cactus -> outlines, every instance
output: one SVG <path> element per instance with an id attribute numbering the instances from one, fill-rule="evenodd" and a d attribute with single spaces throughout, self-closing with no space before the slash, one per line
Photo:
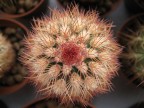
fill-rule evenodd
<path id="1" fill-rule="evenodd" d="M 123 38 L 123 41 L 124 39 L 127 43 L 126 51 L 122 53 L 122 59 L 126 61 L 128 61 L 132 64 L 131 65 L 130 71 L 133 72 L 137 79 L 138 77 L 142 82 L 144 79 L 144 55 L 143 56 L 144 50 L 144 25 L 140 25 L 140 26 L 136 32 L 132 30 L 129 30 L 132 32 L 129 34 L 125 34 Z"/>
<path id="2" fill-rule="evenodd" d="M 39 92 L 47 96 L 55 96 L 59 98 L 62 103 L 66 103 L 76 101 L 89 101 L 94 95 L 107 92 L 111 89 L 111 80 L 116 74 L 119 67 L 118 56 L 121 51 L 121 49 L 119 45 L 112 36 L 111 29 L 113 25 L 104 21 L 99 19 L 97 14 L 94 12 L 89 12 L 79 11 L 78 7 L 74 6 L 72 10 L 67 9 L 63 13 L 55 10 L 52 11 L 52 17 L 44 17 L 43 19 L 34 21 L 35 23 L 33 29 L 34 32 L 30 33 L 28 37 L 24 42 L 26 48 L 21 56 L 21 60 L 26 67 L 27 67 L 30 72 L 30 76 L 29 77 L 34 83 L 37 87 Z"/>
<path id="3" fill-rule="evenodd" d="M 1 33 L 0 36 L 0 78 L 3 77 L 6 72 L 9 71 L 9 70 L 12 66 L 15 60 L 15 53 L 11 44 Z"/>

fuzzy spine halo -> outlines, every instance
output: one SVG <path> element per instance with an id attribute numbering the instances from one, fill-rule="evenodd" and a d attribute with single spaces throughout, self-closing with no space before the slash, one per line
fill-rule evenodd
<path id="1" fill-rule="evenodd" d="M 45 17 L 40 20 L 35 20 L 35 25 L 33 29 L 34 32 L 30 33 L 29 37 L 25 40 L 25 44 L 26 48 L 22 56 L 21 55 L 21 60 L 25 66 L 29 69 L 30 73 L 29 77 L 34 83 L 38 88 L 38 92 L 42 93 L 47 96 L 55 96 L 59 98 L 62 103 L 66 103 L 76 101 L 84 100 L 85 102 L 90 100 L 94 95 L 107 92 L 111 89 L 111 80 L 116 74 L 119 67 L 118 58 L 119 53 L 120 55 L 121 49 L 119 45 L 112 36 L 111 30 L 112 24 L 111 24 L 99 19 L 96 12 L 89 12 L 85 13 L 84 11 L 79 11 L 77 5 L 71 10 L 65 10 L 64 12 L 60 12 L 55 10 L 52 11 L 52 17 Z"/>

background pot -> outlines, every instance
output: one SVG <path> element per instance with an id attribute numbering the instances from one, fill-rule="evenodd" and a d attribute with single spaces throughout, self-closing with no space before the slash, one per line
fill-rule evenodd
<path id="1" fill-rule="evenodd" d="M 49 108 L 44 105 L 44 106 L 40 105 L 40 103 L 45 103 L 45 102 L 48 103 L 49 101 L 51 101 L 51 100 L 55 102 L 58 103 L 58 99 L 57 98 L 46 98 L 46 97 L 45 98 L 40 98 L 40 99 L 35 100 L 29 103 L 30 103 L 23 107 L 23 108 L 44 108 L 45 107 L 45 108 Z M 94 106 L 91 105 L 91 104 L 89 104 L 84 107 L 82 107 L 83 105 L 77 104 L 80 105 L 81 107 L 79 107 L 79 108 L 95 108 Z M 36 104 L 39 104 L 39 107 L 34 107 Z M 66 108 L 69 108 L 69 107 L 66 107 Z M 53 108 L 53 107 L 50 107 Z M 76 104 L 76 103 L 75 104 Z M 72 105 L 73 105 L 73 104 Z M 41 107 L 40 107 L 41 106 Z M 55 108 L 55 107 L 54 108 Z M 59 108 L 59 107 L 58 107 Z M 71 107 L 70 107 L 71 108 Z M 78 107 L 77 108 L 78 108 Z"/>
<path id="2" fill-rule="evenodd" d="M 88 1 L 84 3 L 79 2 L 79 0 L 75 0 L 69 1 L 70 2 L 66 5 L 65 5 L 60 1 L 62 0 L 57 0 L 58 3 L 61 7 L 66 8 L 68 8 L 66 7 L 72 4 L 70 3 L 74 4 L 78 4 L 80 8 L 82 8 L 86 10 L 93 9 L 91 10 L 96 10 L 101 14 L 99 15 L 105 17 L 106 16 L 111 12 L 117 8 L 122 1 L 123 0 L 118 0 L 113 4 L 111 6 L 106 12 L 102 13 L 100 13 L 102 12 L 98 10 L 100 9 L 96 9 L 96 4 L 92 3 L 91 3 Z M 103 9 L 105 10 L 104 7 Z"/>
<path id="3" fill-rule="evenodd" d="M 144 4 L 139 3 L 139 0 L 123 0 L 125 1 L 125 5 L 127 9 L 130 13 L 140 13 L 144 12 Z"/>
<path id="4" fill-rule="evenodd" d="M 124 38 L 125 34 L 129 34 L 129 35 L 133 34 L 130 32 L 133 31 L 136 32 L 137 31 L 139 27 L 139 22 L 138 24 L 139 20 L 143 25 L 144 23 L 144 14 L 139 14 L 135 16 L 134 16 L 127 20 L 121 28 L 118 35 L 119 40 L 118 38 L 120 44 L 123 46 L 124 46 L 123 51 L 124 52 L 126 51 L 127 47 L 126 41 L 124 41 L 123 36 Z M 130 70 L 132 66 L 133 63 L 128 61 L 128 60 L 123 59 L 121 58 L 120 60 L 122 64 L 121 69 L 122 73 L 123 71 L 124 73 L 128 78 L 129 80 L 130 78 L 130 82 L 132 82 L 137 85 L 144 88 L 144 83 L 140 83 L 143 81 L 139 78 L 138 78 L 136 74 L 131 70 Z M 130 31 L 128 30 L 132 30 Z"/>
<path id="5" fill-rule="evenodd" d="M 35 7 L 24 13 L 20 14 L 10 14 L 2 12 L 0 14 L 1 17 L 8 18 L 16 18 L 14 19 L 21 18 L 27 18 L 27 19 L 35 17 L 41 17 L 46 11 L 47 13 L 48 5 L 47 7 L 48 3 L 48 0 L 40 0 L 40 1 Z"/>
<path id="6" fill-rule="evenodd" d="M 25 35 L 28 33 L 28 29 L 22 24 L 19 22 L 15 20 L 3 18 L 0 18 L 0 27 L 18 27 L 22 29 L 23 30 Z M 18 83 L 12 86 L 6 86 L 0 87 L 0 95 L 10 94 L 11 93 L 15 92 L 21 88 L 27 83 L 27 79 L 25 79 L 20 83 Z"/>

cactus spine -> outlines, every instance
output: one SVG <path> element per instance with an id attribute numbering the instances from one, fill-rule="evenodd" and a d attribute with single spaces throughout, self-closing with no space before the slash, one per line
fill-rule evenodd
<path id="1" fill-rule="evenodd" d="M 111 81 L 110 83 L 111 78 L 115 76 L 119 67 L 119 64 L 117 59 L 121 49 L 117 43 L 112 37 L 111 29 L 112 25 L 103 21 L 98 18 L 98 15 L 93 12 L 87 12 L 79 11 L 77 6 L 70 10 L 65 10 L 64 12 L 60 12 L 55 10 L 52 11 L 52 15 L 51 18 L 45 17 L 41 20 L 36 20 L 35 25 L 33 29 L 34 30 L 25 41 L 26 49 L 21 57 L 21 61 L 26 65 L 30 72 L 30 78 L 38 88 L 40 93 L 49 96 L 55 96 L 60 98 L 61 102 L 65 103 L 82 100 L 87 101 L 93 97 L 93 95 L 106 92 L 110 90 L 111 86 Z"/>

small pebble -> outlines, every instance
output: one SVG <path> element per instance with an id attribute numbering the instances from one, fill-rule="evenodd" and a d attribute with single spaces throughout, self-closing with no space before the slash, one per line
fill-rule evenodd
<path id="1" fill-rule="evenodd" d="M 25 6 L 26 10 L 30 10 L 33 6 L 33 0 L 25 0 Z"/>
<path id="2" fill-rule="evenodd" d="M 38 3 L 39 1 L 34 1 L 33 6 L 34 8 Z"/>
<path id="3" fill-rule="evenodd" d="M 111 1 L 107 1 L 106 4 L 106 6 L 111 7 L 113 3 Z"/>
<path id="4" fill-rule="evenodd" d="M 54 108 L 67 108 L 65 107 L 61 105 Z M 70 107 L 66 107 L 68 108 Z M 51 108 L 51 107 L 50 106 L 50 108 Z"/>
<path id="5" fill-rule="evenodd" d="M 18 39 L 14 36 L 12 36 L 10 40 L 12 43 L 15 43 L 17 40 Z"/>
<path id="6" fill-rule="evenodd" d="M 10 86 L 11 85 L 15 84 L 15 80 L 14 80 L 13 76 L 7 76 L 5 80 L 6 80 L 6 84 Z"/>
<path id="7" fill-rule="evenodd" d="M 51 102 L 47 102 L 47 104 L 48 108 L 57 108 L 58 104 L 56 102 L 52 101 Z"/>
<path id="8" fill-rule="evenodd" d="M 17 28 L 16 31 L 18 33 L 23 37 L 24 33 L 22 29 L 21 28 Z"/>
<path id="9" fill-rule="evenodd" d="M 14 76 L 15 81 L 18 82 L 18 83 L 23 81 L 24 77 L 22 75 L 18 74 Z"/>
<path id="10" fill-rule="evenodd" d="M 18 3 L 20 6 L 24 6 L 25 0 L 19 0 Z"/>
<path id="11" fill-rule="evenodd" d="M 25 10 L 22 8 L 21 7 L 18 11 L 19 14 L 25 13 Z"/>
<path id="12" fill-rule="evenodd" d="M 101 8 L 100 11 L 102 14 L 106 12 L 107 10 L 105 8 Z"/>
<path id="13" fill-rule="evenodd" d="M 14 28 L 8 27 L 4 30 L 5 34 L 9 35 L 14 34 L 16 33 L 16 29 Z"/>
<path id="14" fill-rule="evenodd" d="M 40 103 L 40 102 L 36 104 L 34 108 L 47 108 L 46 104 L 43 102 Z M 52 108 L 51 106 L 50 108 Z"/>
<path id="15" fill-rule="evenodd" d="M 21 34 L 17 33 L 16 32 L 16 36 L 15 34 L 16 38 L 18 38 L 20 40 L 24 39 L 23 38 L 23 36 Z"/>
<path id="16" fill-rule="evenodd" d="M 18 70 L 16 65 L 11 71 L 11 72 L 13 75 L 18 73 Z"/>
<path id="17" fill-rule="evenodd" d="M 71 104 L 70 103 L 69 108 L 73 108 L 73 106 L 75 105 Z"/>
<path id="18" fill-rule="evenodd" d="M 0 85 L 6 85 L 6 80 L 2 79 L 0 81 Z"/>
<path id="19" fill-rule="evenodd" d="M 3 8 L 4 12 L 11 14 L 15 14 L 17 10 L 15 6 L 9 6 L 5 8 Z"/>
<path id="20" fill-rule="evenodd" d="M 18 51 L 18 54 L 19 56 L 23 53 L 24 49 L 23 48 L 19 48 L 21 49 Z"/>
<path id="21" fill-rule="evenodd" d="M 23 67 L 20 68 L 22 69 L 18 72 L 23 76 L 26 76 L 28 73 L 28 71 Z"/>
<path id="22" fill-rule="evenodd" d="M 19 71 L 23 68 L 22 67 L 18 62 L 16 66 L 18 71 Z"/>
<path id="23" fill-rule="evenodd" d="M 13 45 L 16 50 L 19 50 L 20 48 L 20 46 L 16 41 Z"/>

